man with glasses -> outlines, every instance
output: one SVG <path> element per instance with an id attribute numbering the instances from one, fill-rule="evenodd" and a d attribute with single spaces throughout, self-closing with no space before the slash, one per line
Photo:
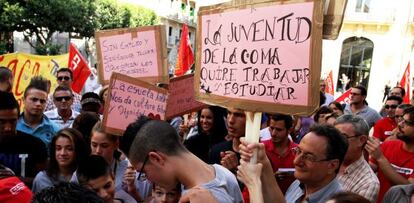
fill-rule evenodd
<path id="1" fill-rule="evenodd" d="M 346 105 L 344 110 L 344 114 L 348 114 L 357 115 L 363 118 L 368 123 L 369 127 L 370 128 L 375 125 L 376 122 L 381 119 L 381 117 L 379 113 L 375 110 L 369 107 L 367 101 L 366 103 L 367 92 L 366 88 L 361 85 L 357 85 L 359 86 L 352 87 L 350 95 L 350 105 Z"/>
<path id="2" fill-rule="evenodd" d="M 365 159 L 363 155 L 363 150 L 368 138 L 369 129 L 367 124 L 364 119 L 358 116 L 350 115 L 344 115 L 336 119 L 335 126 L 340 132 L 349 142 L 349 146 L 343 162 L 339 171 L 338 178 L 344 190 L 358 194 L 366 198 L 372 202 L 376 202 L 379 191 L 379 181 L 376 175 L 372 170 L 370 166 Z"/>
<path id="3" fill-rule="evenodd" d="M 24 95 L 24 111 L 21 115 L 17 123 L 17 130 L 24 132 L 40 139 L 48 146 L 51 140 L 54 135 L 59 129 L 57 125 L 44 115 L 44 112 L 47 100 L 47 89 L 48 87 L 47 80 L 40 76 L 37 76 L 32 78 L 28 86 L 25 90 Z"/>
<path id="4" fill-rule="evenodd" d="M 65 86 L 71 89 L 73 94 L 73 109 L 78 112 L 82 111 L 81 110 L 81 106 L 80 99 L 81 101 L 81 96 L 72 90 L 71 88 L 73 81 L 73 71 L 68 68 L 60 68 L 57 72 L 56 76 L 57 78 L 57 82 L 59 86 Z M 49 99 L 45 111 L 49 111 L 55 109 L 56 107 L 54 101 L 52 93 L 50 96 L 49 94 Z"/>
<path id="5" fill-rule="evenodd" d="M 75 111 L 72 109 L 73 99 L 73 94 L 71 89 L 66 86 L 58 86 L 55 90 L 53 94 L 53 99 L 54 103 L 57 108 L 49 111 L 45 112 L 45 114 L 48 118 L 56 123 L 59 127 L 59 129 L 65 128 L 71 126 L 74 120 L 79 114 L 79 112 Z"/>
<path id="6" fill-rule="evenodd" d="M 202 188 L 209 190 L 214 197 L 218 202 L 235 203 L 243 202 L 240 190 L 235 176 L 228 170 L 219 164 L 209 165 L 204 162 L 186 149 L 184 145 L 180 142 L 180 139 L 175 129 L 167 122 L 156 120 L 151 120 L 147 117 L 141 116 L 138 120 L 128 126 L 120 142 L 120 148 L 128 157 L 132 165 L 142 173 L 144 173 L 149 180 L 155 184 L 165 188 L 170 188 L 181 182 L 185 189 L 184 194 Z"/>
<path id="7" fill-rule="evenodd" d="M 392 140 L 381 143 L 377 140 L 373 139 L 369 139 L 365 148 L 370 153 L 370 164 L 374 171 L 378 172 L 378 176 L 380 183 L 379 201 L 381 201 L 385 192 L 387 192 L 390 187 L 394 185 L 398 185 L 414 183 L 414 107 L 408 107 L 404 112 L 403 119 L 398 124 L 397 140 Z"/>
<path id="8" fill-rule="evenodd" d="M 411 104 L 400 104 L 397 108 L 395 112 L 395 120 L 396 124 L 397 124 L 403 120 L 403 113 L 405 109 L 412 106 Z M 398 126 L 392 131 L 391 135 L 386 138 L 385 141 L 392 140 L 396 140 L 397 138 L 396 136 L 398 132 Z"/>
<path id="9" fill-rule="evenodd" d="M 397 108 L 402 102 L 402 98 L 395 96 L 389 96 L 386 101 L 384 107 L 386 115 L 386 116 L 378 121 L 374 126 L 373 137 L 381 141 L 381 142 L 385 141 L 386 138 L 392 135 L 392 131 L 397 127 L 397 123 L 395 119 L 395 113 Z"/>

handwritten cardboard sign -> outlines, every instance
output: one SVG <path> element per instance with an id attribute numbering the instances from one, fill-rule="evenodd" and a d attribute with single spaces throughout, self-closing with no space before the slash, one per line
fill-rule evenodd
<path id="1" fill-rule="evenodd" d="M 99 31 L 95 32 L 97 51 L 99 78 L 102 84 L 108 84 L 110 78 L 113 72 L 117 72 L 131 77 L 138 78 L 153 84 L 160 82 L 164 83 L 168 83 L 167 57 L 165 36 L 165 28 L 162 24 L 155 26 L 148 26 L 144 27 L 120 29 Z"/>
<path id="2" fill-rule="evenodd" d="M 117 73 L 113 73 L 110 80 L 109 91 L 109 102 L 105 102 L 105 107 L 103 123 L 105 132 L 114 134 L 121 135 L 129 124 L 136 120 L 139 116 L 143 115 L 158 119 L 164 120 L 165 118 L 166 108 L 168 96 L 167 90 L 155 86 L 140 80 Z"/>
<path id="3" fill-rule="evenodd" d="M 321 61 L 322 31 L 322 0 L 267 1 L 237 4 L 250 1 L 235 1 L 213 6 L 200 8 L 198 15 L 197 57 L 195 79 L 196 98 L 202 102 L 227 107 L 234 107 L 250 111 L 273 112 L 308 115 L 317 108 L 319 101 L 319 84 Z"/>
<path id="4" fill-rule="evenodd" d="M 202 108 L 207 105 L 202 103 L 195 100 L 194 87 L 194 75 L 193 74 L 171 79 L 169 85 L 169 95 L 167 105 L 167 110 L 166 115 L 167 119 L 173 118 L 173 117 L 196 111 Z"/>

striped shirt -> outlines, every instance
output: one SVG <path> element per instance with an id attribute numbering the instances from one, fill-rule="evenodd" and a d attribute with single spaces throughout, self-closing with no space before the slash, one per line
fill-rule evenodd
<path id="1" fill-rule="evenodd" d="M 360 195 L 366 198 L 372 202 L 376 202 L 378 197 L 380 187 L 378 178 L 362 155 L 359 160 L 356 161 L 347 167 L 342 175 L 338 177 L 338 179 L 342 185 L 343 190 L 352 192 Z"/>
<path id="2" fill-rule="evenodd" d="M 48 111 L 44 113 L 51 121 L 58 125 L 59 129 L 61 129 L 71 127 L 72 124 L 74 120 L 79 114 L 79 112 L 75 111 L 72 108 L 72 114 L 70 118 L 65 122 L 62 117 L 58 114 L 56 107 L 55 109 Z"/>
<path id="3" fill-rule="evenodd" d="M 327 185 L 316 192 L 311 194 L 306 198 L 304 202 L 307 203 L 321 203 L 326 202 L 327 198 L 328 199 L 334 194 L 343 190 L 340 184 L 336 178 L 335 178 Z M 291 185 L 287 191 L 285 197 L 286 202 L 289 203 L 300 203 L 305 195 L 305 187 L 299 180 L 295 180 Z"/>

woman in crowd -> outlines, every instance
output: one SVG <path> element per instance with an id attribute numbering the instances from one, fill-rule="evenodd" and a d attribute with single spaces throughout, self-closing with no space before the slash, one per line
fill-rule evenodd
<path id="1" fill-rule="evenodd" d="M 118 150 L 119 144 L 119 137 L 114 135 L 105 133 L 101 122 L 97 122 L 92 129 L 91 138 L 91 147 L 92 155 L 96 155 L 101 156 L 105 159 L 110 166 L 113 173 L 115 177 L 115 188 L 116 192 L 123 190 L 126 192 L 138 202 L 143 200 L 146 197 L 150 195 L 151 189 L 151 183 L 147 180 L 136 180 L 137 172 L 130 166 L 129 161 L 125 159 L 123 160 L 120 159 L 121 154 Z"/>
<path id="2" fill-rule="evenodd" d="M 70 128 L 65 128 L 57 132 L 57 133 L 53 138 L 51 142 L 50 151 L 50 159 L 49 164 L 46 170 L 38 173 L 34 179 L 32 191 L 36 193 L 47 187 L 51 187 L 55 185 L 60 182 L 69 182 L 72 176 L 73 172 L 77 169 L 78 165 L 90 152 L 80 132 L 74 129 Z"/>
<path id="3" fill-rule="evenodd" d="M 333 111 L 329 108 L 326 106 L 322 106 L 315 112 L 314 117 L 314 121 L 319 124 L 324 124 L 326 122 L 325 117 L 327 115 L 331 113 L 333 113 Z"/>
<path id="4" fill-rule="evenodd" d="M 340 102 L 332 101 L 334 102 L 331 102 L 328 106 L 331 110 L 339 116 L 343 115 L 344 113 L 344 109 L 342 105 L 343 104 L 338 103 Z"/>
<path id="5" fill-rule="evenodd" d="M 198 124 L 197 122 L 198 133 L 184 141 L 184 145 L 186 146 L 188 150 L 205 162 L 208 162 L 209 159 L 208 154 L 210 149 L 213 145 L 223 141 L 227 134 L 227 130 L 225 125 L 224 116 L 225 109 L 215 106 L 209 106 L 199 111 L 198 116 Z"/>

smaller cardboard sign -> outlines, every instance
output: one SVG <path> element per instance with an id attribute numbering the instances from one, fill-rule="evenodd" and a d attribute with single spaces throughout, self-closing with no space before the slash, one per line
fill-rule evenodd
<path id="1" fill-rule="evenodd" d="M 105 104 L 105 107 L 103 123 L 105 132 L 118 135 L 122 135 L 128 125 L 136 120 L 139 116 L 143 115 L 151 117 L 155 119 L 165 120 L 165 117 L 168 94 L 167 90 L 155 86 L 140 80 L 117 73 L 113 73 L 110 80 L 108 100 Z"/>
<path id="2" fill-rule="evenodd" d="M 193 74 L 187 75 L 180 77 L 174 78 L 170 80 L 169 89 L 169 96 L 167 104 L 167 109 L 166 116 L 168 120 L 176 116 L 182 115 L 188 113 L 199 110 L 206 106 L 206 105 L 202 103 L 195 100 L 194 83 L 194 76 Z"/>
<path id="3" fill-rule="evenodd" d="M 134 28 L 129 28 L 110 30 L 99 31 L 95 32 L 97 52 L 99 79 L 102 84 L 108 84 L 110 78 L 112 73 L 116 72 L 146 81 L 152 84 L 161 83 L 168 83 L 167 56 L 165 34 L 165 25 L 158 25 L 156 26 L 149 26 Z"/>

